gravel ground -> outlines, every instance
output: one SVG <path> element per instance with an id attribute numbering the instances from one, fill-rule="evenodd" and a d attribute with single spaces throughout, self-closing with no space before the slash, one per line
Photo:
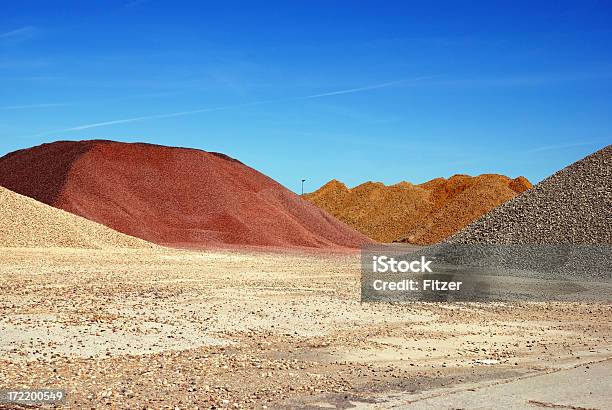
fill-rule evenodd
<path id="1" fill-rule="evenodd" d="M 0 249 L 0 387 L 58 387 L 69 391 L 65 408 L 308 408 L 370 406 L 384 407 L 397 403 L 398 394 L 414 397 L 429 391 L 478 386 L 612 357 L 612 309 L 608 303 L 412 303 L 403 305 L 359 303 L 359 261 L 357 255 L 315 255 L 215 252 L 200 253 L 165 249 L 146 250 Z"/>

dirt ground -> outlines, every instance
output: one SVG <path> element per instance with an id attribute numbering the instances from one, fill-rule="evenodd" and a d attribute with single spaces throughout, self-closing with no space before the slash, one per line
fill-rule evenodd
<path id="1" fill-rule="evenodd" d="M 195 252 L 163 249 L 100 251 L 56 249 L 0 249 L 0 388 L 62 388 L 68 392 L 63 408 L 347 408 L 360 407 L 470 408 L 469 392 L 479 393 L 480 408 L 495 408 L 497 393 L 487 394 L 488 389 L 526 385 L 520 395 L 506 391 L 516 407 L 605 408 L 612 400 L 611 390 L 592 388 L 574 397 L 556 396 L 530 397 L 529 380 L 593 368 L 600 383 L 612 374 L 612 306 L 608 303 L 409 303 L 405 304 L 359 303 L 359 256 L 222 252 Z M 541 378 L 563 390 L 572 387 Z"/>

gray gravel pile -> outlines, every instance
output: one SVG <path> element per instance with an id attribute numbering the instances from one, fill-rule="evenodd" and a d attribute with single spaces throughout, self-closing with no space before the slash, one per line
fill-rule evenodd
<path id="1" fill-rule="evenodd" d="M 559 171 L 525 192 L 488 213 L 430 251 L 473 265 L 544 273 L 549 278 L 571 277 L 585 279 L 609 280 L 612 273 L 612 144 Z"/>
<path id="2" fill-rule="evenodd" d="M 609 281 L 612 276 L 612 245 L 605 244 L 593 245 L 560 244 L 552 245 L 533 244 L 511 245 L 471 244 L 459 244 L 439 243 L 408 254 L 407 260 L 416 260 L 422 255 L 434 261 L 434 273 L 441 273 L 504 276 L 519 276 L 546 279 L 589 281 Z"/>
<path id="3" fill-rule="evenodd" d="M 612 144 L 559 171 L 533 187 L 488 213 L 449 239 L 447 243 L 502 244 L 612 244 Z"/>

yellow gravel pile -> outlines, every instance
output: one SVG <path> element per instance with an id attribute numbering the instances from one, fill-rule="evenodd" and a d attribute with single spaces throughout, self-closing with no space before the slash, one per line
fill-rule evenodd
<path id="1" fill-rule="evenodd" d="M 99 249 L 122 248 L 151 248 L 155 246 L 145 241 L 122 234 L 104 226 L 58 209 L 0 187 L 0 247 L 62 247 Z"/>

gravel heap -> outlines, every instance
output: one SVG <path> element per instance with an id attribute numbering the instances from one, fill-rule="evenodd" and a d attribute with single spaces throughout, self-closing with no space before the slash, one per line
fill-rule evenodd
<path id="1" fill-rule="evenodd" d="M 426 217 L 418 221 L 416 228 L 406 233 L 395 241 L 413 244 L 422 245 L 437 243 L 447 238 L 496 207 L 512 199 L 518 194 L 531 188 L 532 184 L 525 178 L 520 176 L 514 179 L 502 175 L 492 174 L 484 174 L 478 176 L 456 175 L 447 180 L 440 178 L 421 185 L 430 191 L 433 204 L 433 209 Z"/>
<path id="2" fill-rule="evenodd" d="M 415 228 L 418 221 L 424 218 L 430 211 L 432 206 L 428 191 L 418 186 L 405 182 L 389 186 L 379 182 L 367 182 L 351 189 L 341 182 L 334 179 L 312 193 L 304 195 L 306 199 L 377 242 L 392 242 L 408 231 Z"/>
<path id="3" fill-rule="evenodd" d="M 448 243 L 521 244 L 612 244 L 612 144 L 559 171 L 538 184 L 534 187 L 488 213 L 449 239 Z"/>
<path id="4" fill-rule="evenodd" d="M 570 278 L 584 280 L 610 280 L 612 273 L 612 149 L 611 145 L 559 171 L 527 191 L 488 213 L 443 243 L 427 249 L 427 253 L 439 255 L 439 260 L 444 260 L 456 265 L 464 265 L 543 274 L 547 278 Z"/>
<path id="5" fill-rule="evenodd" d="M 89 141 L 61 141 L 14 152 L 0 158 L 0 185 L 15 192 L 104 225 L 116 231 L 160 245 L 191 248 L 261 246 L 281 248 L 302 248 L 337 249 L 356 248 L 371 241 L 366 237 L 284 187 L 276 181 L 238 161 L 223 154 L 198 150 L 139 143 L 122 143 L 110 141 L 93 140 Z"/>
<path id="6" fill-rule="evenodd" d="M 155 246 L 145 241 L 122 234 L 96 223 L 60 210 L 0 187 L 0 247 L 60 247 L 102 249 L 119 248 L 150 248 Z"/>
<path id="7" fill-rule="evenodd" d="M 502 175 L 484 174 L 479 176 L 455 175 L 448 179 L 438 178 L 419 185 L 403 182 L 389 186 L 376 182 L 367 182 L 351 189 L 337 180 L 332 180 L 313 193 L 305 195 L 306 199 L 378 242 L 401 242 L 422 245 L 436 243 L 457 232 L 487 212 L 533 186 L 523 177 L 512 179 Z"/>

